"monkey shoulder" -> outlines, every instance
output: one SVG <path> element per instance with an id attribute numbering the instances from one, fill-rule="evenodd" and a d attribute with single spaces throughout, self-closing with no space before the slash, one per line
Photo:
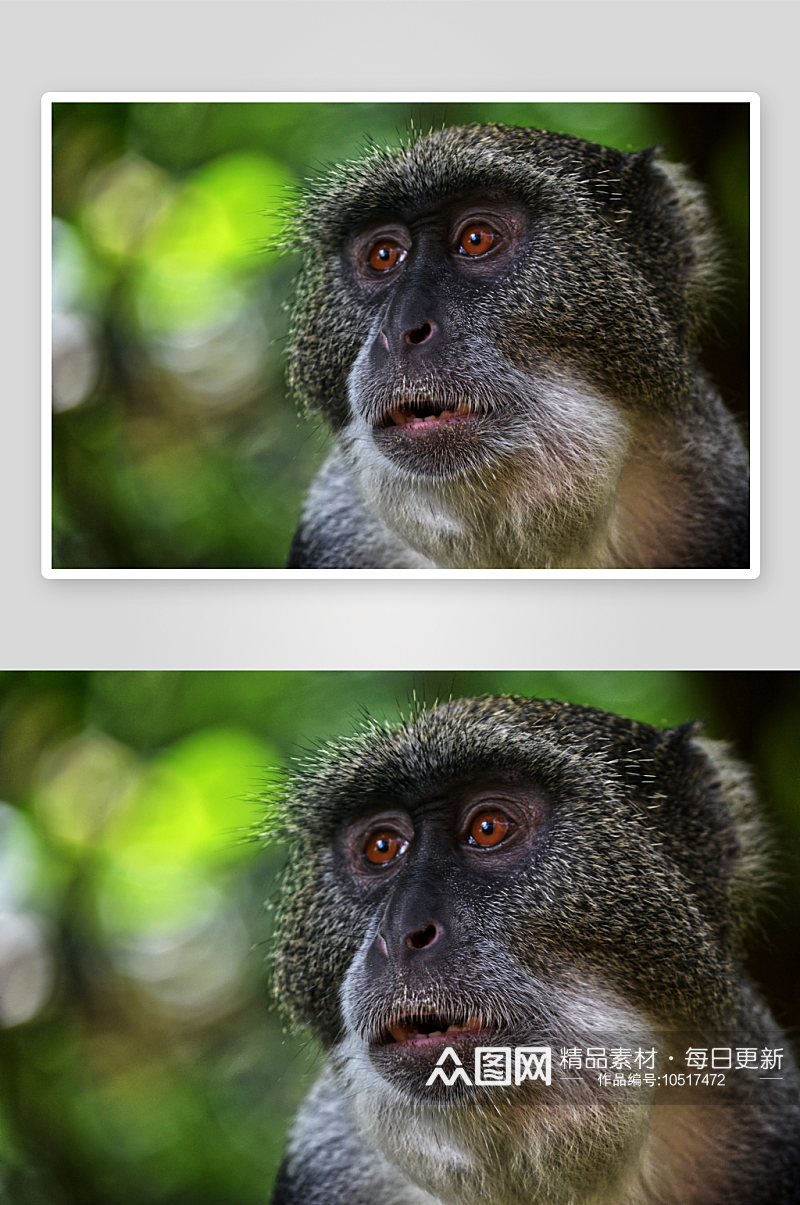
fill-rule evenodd
<path id="1" fill-rule="evenodd" d="M 439 1200 L 408 1181 L 400 1170 L 389 1163 L 380 1152 L 367 1145 L 357 1133 L 349 1116 L 345 1100 L 335 1083 L 330 1069 L 326 1068 L 312 1089 L 297 1117 L 273 1190 L 270 1205 L 441 1205 Z"/>
<path id="2" fill-rule="evenodd" d="M 289 569 L 346 568 L 358 569 L 379 568 L 432 568 L 433 564 L 410 547 L 377 516 L 365 508 L 341 450 L 336 446 L 313 481 L 294 537 L 287 563 Z"/>

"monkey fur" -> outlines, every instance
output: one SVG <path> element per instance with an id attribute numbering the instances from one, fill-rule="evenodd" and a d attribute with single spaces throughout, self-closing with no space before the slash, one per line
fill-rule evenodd
<path id="1" fill-rule="evenodd" d="M 795 1205 L 800 1201 L 800 1092 L 789 1046 L 741 968 L 742 944 L 764 881 L 768 850 L 747 772 L 722 745 L 699 737 L 696 724 L 665 731 L 589 708 L 524 698 L 492 697 L 450 702 L 395 728 L 376 725 L 303 766 L 276 809 L 291 849 L 279 911 L 274 969 L 277 996 L 295 1021 L 311 1029 L 327 1053 L 325 1068 L 295 1122 L 271 1201 L 276 1205 Z M 728 1070 L 724 1086 L 602 1086 L 589 1070 L 566 1072 L 557 1062 L 564 1047 L 658 1049 L 657 1072 L 680 1071 L 689 1046 L 711 1048 L 783 1049 L 780 1071 Z M 469 1086 L 426 1084 L 446 1046 L 470 1069 L 475 1047 L 552 1047 L 552 1084 Z"/>
<path id="2" fill-rule="evenodd" d="M 748 461 L 736 424 L 697 361 L 697 334 L 718 286 L 720 255 L 702 190 L 680 168 L 660 163 L 655 149 L 626 154 L 570 136 L 534 129 L 477 125 L 443 129 L 394 152 L 378 149 L 307 188 L 286 240 L 303 253 L 290 339 L 289 384 L 301 407 L 324 416 L 336 436 L 332 452 L 310 489 L 289 556 L 289 568 L 740 568 L 749 566 Z"/>

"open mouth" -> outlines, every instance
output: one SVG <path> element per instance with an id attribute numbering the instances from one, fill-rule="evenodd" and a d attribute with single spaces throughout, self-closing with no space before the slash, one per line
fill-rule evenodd
<path id="1" fill-rule="evenodd" d="M 407 1046 L 422 1046 L 488 1031 L 493 1028 L 478 1016 L 468 1016 L 457 1019 L 438 1014 L 421 1014 L 401 1017 L 394 1019 L 381 1030 L 375 1044 L 381 1046 L 389 1046 L 395 1044 L 403 1044 Z"/>
<path id="2" fill-rule="evenodd" d="M 385 458 L 420 478 L 443 479 L 464 474 L 487 462 L 492 455 L 491 410 L 476 399 L 451 397 L 445 393 L 444 398 L 409 396 L 401 400 L 387 399 L 384 408 L 373 410 L 371 436 L 376 448 Z"/>
<path id="3" fill-rule="evenodd" d="M 383 416 L 379 424 L 383 428 L 402 427 L 408 430 L 428 429 L 443 423 L 475 417 L 475 412 L 466 402 L 453 407 L 443 407 L 442 403 L 432 400 L 410 403 L 394 408 Z"/>

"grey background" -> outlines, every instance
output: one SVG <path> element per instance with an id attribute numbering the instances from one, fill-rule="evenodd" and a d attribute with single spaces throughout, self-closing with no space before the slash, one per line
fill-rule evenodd
<path id="1" fill-rule="evenodd" d="M 0 327 L 5 375 L 0 481 L 4 574 L 0 663 L 4 668 L 289 668 L 651 668 L 794 668 L 798 661 L 796 518 L 798 496 L 797 277 L 796 39 L 799 9 L 793 3 L 474 3 L 434 2 L 157 3 L 153 2 L 0 3 L 5 60 L 2 80 L 6 182 L 1 192 L 4 240 Z M 51 581 L 40 576 L 39 128 L 41 95 L 46 91 L 754 91 L 762 100 L 762 574 L 756 581 L 307 580 L 231 581 Z"/>

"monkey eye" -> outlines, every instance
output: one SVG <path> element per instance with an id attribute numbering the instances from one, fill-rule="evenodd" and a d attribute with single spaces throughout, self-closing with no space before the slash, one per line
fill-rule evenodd
<path id="1" fill-rule="evenodd" d="M 369 834 L 363 848 L 363 854 L 367 861 L 374 865 L 384 865 L 405 853 L 409 843 L 407 839 L 391 829 L 378 829 Z"/>
<path id="2" fill-rule="evenodd" d="M 383 239 L 370 246 L 367 257 L 370 266 L 376 271 L 385 272 L 395 267 L 405 259 L 407 253 L 405 249 L 392 240 Z"/>
<path id="3" fill-rule="evenodd" d="M 469 828 L 469 844 L 486 848 L 497 846 L 507 839 L 516 828 L 514 822 L 500 812 L 492 810 L 479 813 L 472 821 Z"/>
<path id="4" fill-rule="evenodd" d="M 472 223 L 465 227 L 458 238 L 457 247 L 458 253 L 476 257 L 485 255 L 492 249 L 499 240 L 500 236 L 486 223 Z"/>

